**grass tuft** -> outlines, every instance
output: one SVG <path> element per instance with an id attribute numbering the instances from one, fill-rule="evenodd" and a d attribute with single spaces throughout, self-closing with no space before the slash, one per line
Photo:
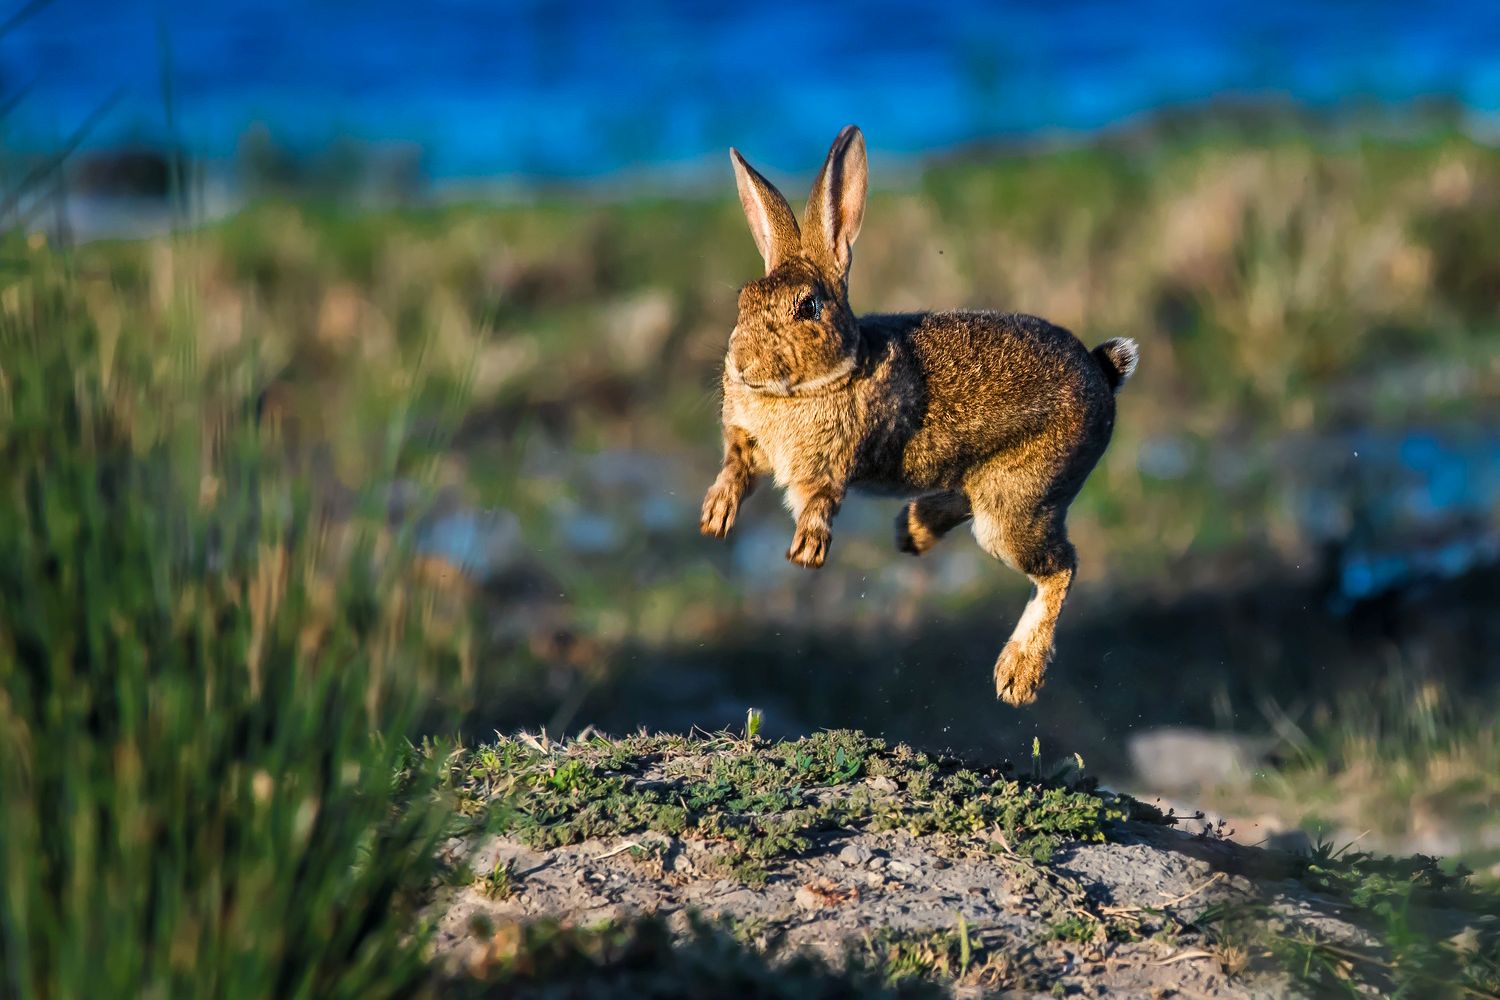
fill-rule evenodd
<path id="1" fill-rule="evenodd" d="M 373 997 L 405 995 L 426 976 L 416 897 L 432 872 L 441 823 L 434 758 L 408 744 L 417 713 L 457 672 L 458 654 L 422 629 L 423 592 L 404 578 L 400 544 L 366 522 L 323 531 L 307 491 L 286 470 L 254 419 L 252 362 L 212 378 L 197 365 L 190 326 L 169 324 L 105 330 L 90 317 L 70 260 L 33 247 L 23 276 L 0 297 L 0 992 L 18 998 L 82 996 Z"/>

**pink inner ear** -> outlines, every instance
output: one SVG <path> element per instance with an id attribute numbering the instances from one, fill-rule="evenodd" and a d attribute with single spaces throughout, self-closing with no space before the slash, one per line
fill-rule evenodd
<path id="1" fill-rule="evenodd" d="M 732 160 L 735 169 L 738 192 L 751 231 L 765 264 L 767 274 L 778 264 L 788 251 L 787 242 L 800 240 L 796 220 L 778 191 L 733 149 Z"/>
<path id="2" fill-rule="evenodd" d="M 773 268 L 774 232 L 768 209 L 760 192 L 752 181 L 747 186 L 748 203 L 746 207 L 752 215 L 757 242 L 768 272 Z"/>
<path id="3" fill-rule="evenodd" d="M 841 202 L 835 189 L 835 181 L 841 174 L 840 164 L 830 164 L 828 180 L 822 198 L 822 222 L 824 234 L 837 255 L 840 241 L 838 237 L 839 229 L 838 225 L 841 206 Z"/>
<path id="4" fill-rule="evenodd" d="M 837 269 L 846 270 L 852 261 L 852 245 L 861 227 L 867 178 L 867 166 L 862 137 L 854 126 L 848 126 L 841 133 L 830 150 L 809 202 L 809 211 L 817 211 L 809 228 L 816 228 L 820 251 L 829 255 Z"/>

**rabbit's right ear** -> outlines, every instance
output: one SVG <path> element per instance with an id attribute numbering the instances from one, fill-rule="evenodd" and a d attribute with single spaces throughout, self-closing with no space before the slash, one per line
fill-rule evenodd
<path id="1" fill-rule="evenodd" d="M 767 275 L 780 263 L 799 251 L 801 239 L 798 225 L 787 201 L 773 185 L 750 165 L 738 151 L 731 147 L 730 153 L 735 172 L 739 196 L 753 237 L 764 262 Z"/>

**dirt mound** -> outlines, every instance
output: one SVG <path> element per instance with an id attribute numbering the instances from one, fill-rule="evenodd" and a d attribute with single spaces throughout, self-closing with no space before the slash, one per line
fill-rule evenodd
<path id="1" fill-rule="evenodd" d="M 450 775 L 467 828 L 445 848 L 452 875 L 434 903 L 440 961 L 457 984 L 504 984 L 506 993 L 690 995 L 709 988 L 701 978 L 763 960 L 753 981 L 764 987 L 782 975 L 864 978 L 858 992 L 928 988 L 960 994 L 1270 997 L 1328 986 L 1382 996 L 1398 985 L 1426 985 L 1484 994 L 1498 968 L 1494 901 L 1429 861 L 1265 851 L 1175 829 L 1174 820 L 1141 803 L 1101 791 L 1074 766 L 1049 775 L 933 757 L 848 731 L 777 744 L 728 736 L 597 738 L 557 746 L 524 736 L 455 755 Z M 660 924 L 676 949 L 719 949 L 713 962 L 668 970 L 667 949 L 641 951 L 640 915 Z M 803 984 L 751 995 L 834 995 Z M 619 979 L 654 965 L 660 971 L 649 981 Z M 536 928 L 552 928 L 543 946 Z"/>

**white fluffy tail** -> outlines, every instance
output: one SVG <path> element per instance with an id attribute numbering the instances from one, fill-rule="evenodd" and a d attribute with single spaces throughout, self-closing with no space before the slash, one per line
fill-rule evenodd
<path id="1" fill-rule="evenodd" d="M 1112 390 L 1117 391 L 1133 373 L 1139 361 L 1139 348 L 1136 341 L 1130 338 L 1112 338 L 1098 345 L 1092 353 L 1104 372 Z"/>

